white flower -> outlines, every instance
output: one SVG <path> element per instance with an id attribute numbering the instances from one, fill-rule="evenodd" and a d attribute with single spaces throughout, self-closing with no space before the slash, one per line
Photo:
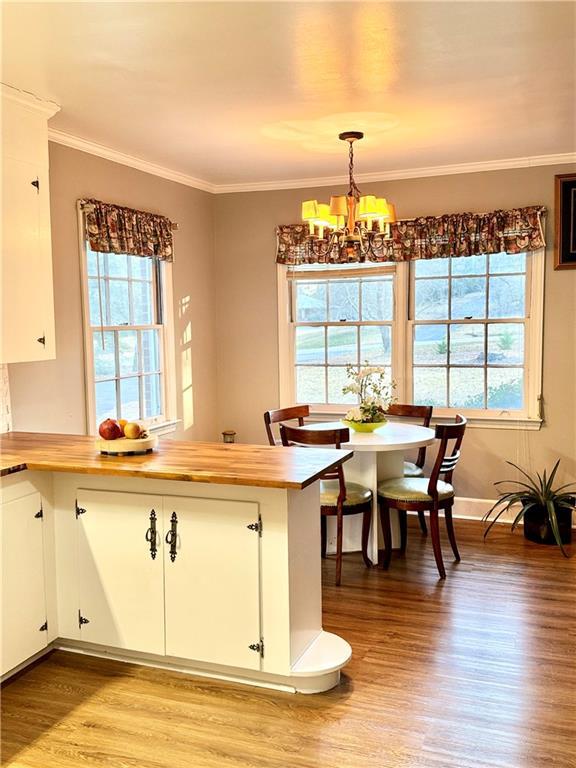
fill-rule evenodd
<path id="1" fill-rule="evenodd" d="M 353 407 L 346 413 L 344 418 L 348 421 L 361 422 L 363 418 L 363 414 L 360 407 Z"/>

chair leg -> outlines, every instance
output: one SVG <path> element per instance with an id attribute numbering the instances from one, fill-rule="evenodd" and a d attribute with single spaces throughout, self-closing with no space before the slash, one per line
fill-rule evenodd
<path id="1" fill-rule="evenodd" d="M 372 510 L 370 505 L 370 508 L 366 509 L 363 514 L 362 529 L 362 557 L 367 568 L 370 568 L 374 565 L 368 556 L 368 547 L 372 516 Z"/>
<path id="2" fill-rule="evenodd" d="M 446 526 L 451 547 L 456 561 L 460 561 L 461 560 L 456 541 L 455 533 L 453 524 L 452 513 L 452 508 L 453 507 L 449 506 L 444 509 Z"/>
<path id="3" fill-rule="evenodd" d="M 425 515 L 423 511 L 418 511 L 418 515 L 419 523 L 421 531 L 426 536 L 428 532 L 427 527 Z"/>
<path id="4" fill-rule="evenodd" d="M 384 542 L 384 551 L 382 565 L 382 569 L 387 570 L 390 564 L 392 549 L 391 531 L 390 522 L 390 509 L 388 504 L 384 499 L 379 499 L 379 508 L 380 520 Z"/>
<path id="5" fill-rule="evenodd" d="M 398 510 L 400 534 L 401 543 L 400 544 L 400 550 L 401 554 L 405 554 L 406 550 L 407 542 L 407 514 L 406 510 Z"/>
<path id="6" fill-rule="evenodd" d="M 321 515 L 321 555 L 322 559 L 325 559 L 327 554 L 327 520 L 325 515 Z"/>
<path id="7" fill-rule="evenodd" d="M 430 511 L 430 528 L 434 555 L 438 571 L 441 579 L 446 579 L 446 574 L 443 562 L 441 547 L 439 527 L 439 523 L 438 506 L 433 506 Z"/>
<path id="8" fill-rule="evenodd" d="M 336 586 L 340 586 L 341 582 L 342 562 L 343 536 L 343 517 L 342 508 L 340 507 L 337 513 L 337 544 L 336 567 Z"/>

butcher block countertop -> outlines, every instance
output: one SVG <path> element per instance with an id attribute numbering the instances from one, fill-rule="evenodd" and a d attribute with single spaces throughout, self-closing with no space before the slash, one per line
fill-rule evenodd
<path id="1" fill-rule="evenodd" d="M 94 437 L 70 435 L 22 432 L 0 434 L 0 477 L 27 469 L 74 473 L 140 477 L 195 482 L 281 488 L 302 489 L 316 480 L 326 471 L 351 458 L 353 452 L 344 450 L 214 443 L 161 440 L 153 453 L 130 456 L 103 456 L 96 450 Z"/>

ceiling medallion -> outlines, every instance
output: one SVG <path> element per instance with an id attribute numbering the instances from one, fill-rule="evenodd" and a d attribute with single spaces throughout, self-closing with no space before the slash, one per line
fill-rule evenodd
<path id="1" fill-rule="evenodd" d="M 349 188 L 346 195 L 331 196 L 329 204 L 311 200 L 302 202 L 302 220 L 309 225 L 308 242 L 313 253 L 319 256 L 326 256 L 337 248 L 339 252 L 349 256 L 360 254 L 364 257 L 371 251 L 374 239 L 390 239 L 390 224 L 396 220 L 394 205 L 383 198 L 378 198 L 374 195 L 362 195 L 354 180 L 354 142 L 363 138 L 364 134 L 358 131 L 348 131 L 339 134 L 339 139 L 349 143 Z"/>

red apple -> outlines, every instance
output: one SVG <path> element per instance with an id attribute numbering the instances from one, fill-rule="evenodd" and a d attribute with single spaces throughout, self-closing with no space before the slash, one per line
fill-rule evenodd
<path id="1" fill-rule="evenodd" d="M 120 438 L 122 435 L 122 430 L 120 426 L 116 420 L 112 419 L 107 419 L 101 423 L 99 427 L 99 433 L 102 438 L 106 440 L 114 440 Z"/>

